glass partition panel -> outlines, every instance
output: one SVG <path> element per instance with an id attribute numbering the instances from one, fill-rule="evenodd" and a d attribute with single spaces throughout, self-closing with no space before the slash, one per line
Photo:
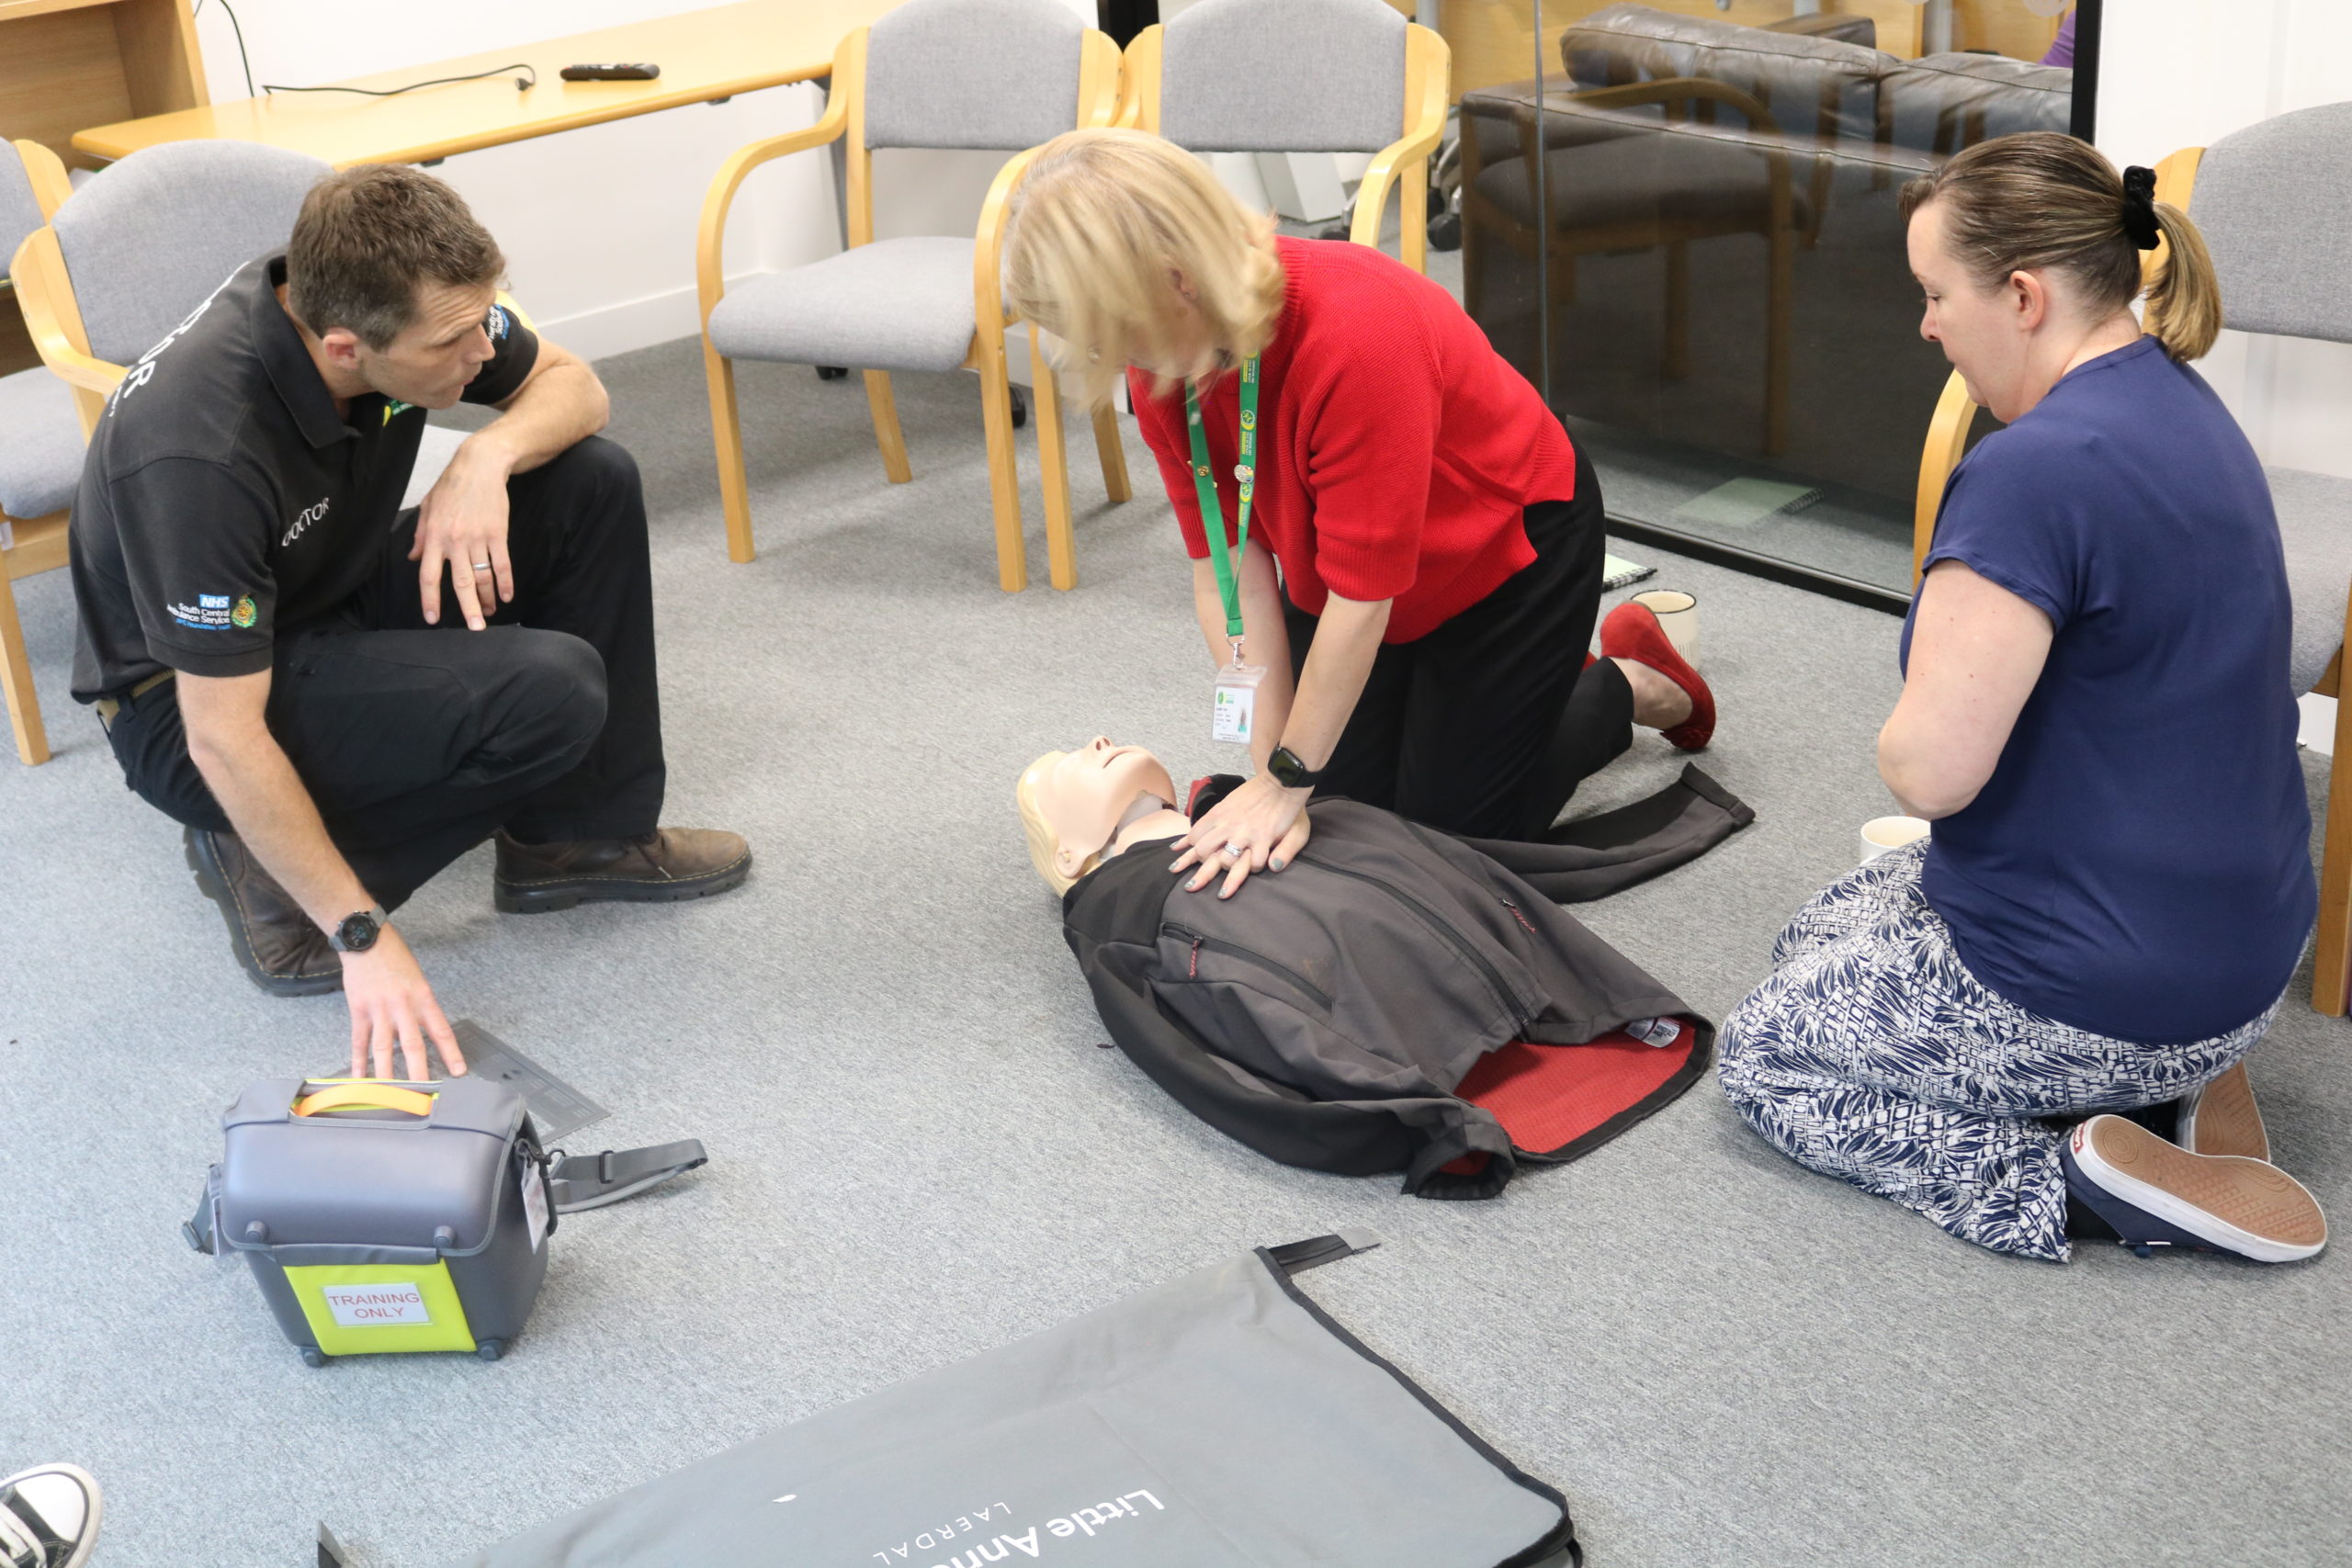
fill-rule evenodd
<path id="1" fill-rule="evenodd" d="M 1676 538 L 1710 543 L 1901 592 L 1909 589 L 1912 519 L 1921 445 L 1949 370 L 1939 348 L 1919 338 L 1920 294 L 1908 271 L 1898 203 L 1903 185 L 1974 142 L 2018 130 L 2070 129 L 2075 77 L 2066 61 L 2075 24 L 2059 0 L 1682 0 L 1604 5 L 1587 0 L 1442 0 L 1430 9 L 1451 45 L 1460 126 L 1461 298 L 1498 349 L 1535 383 L 1596 462 L 1611 516 Z"/>

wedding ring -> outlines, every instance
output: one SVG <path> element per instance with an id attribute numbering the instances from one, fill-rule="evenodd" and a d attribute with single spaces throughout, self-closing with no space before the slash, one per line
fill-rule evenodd
<path id="1" fill-rule="evenodd" d="M 471 563 L 473 570 L 479 571 L 489 570 L 492 569 L 492 564 L 490 560 Z"/>
<path id="2" fill-rule="evenodd" d="M 1247 854 L 1248 849 L 1246 845 L 1232 842 L 1228 842 L 1225 847 L 1223 852 L 1229 856 L 1238 858 Z"/>

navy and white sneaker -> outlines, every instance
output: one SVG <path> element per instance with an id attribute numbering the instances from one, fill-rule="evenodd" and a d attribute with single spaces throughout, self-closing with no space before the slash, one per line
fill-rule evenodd
<path id="1" fill-rule="evenodd" d="M 52 1462 L 0 1479 L 0 1563 L 8 1568 L 83 1568 L 96 1539 L 101 1517 L 99 1483 L 86 1472 L 71 1464 Z"/>
<path id="2" fill-rule="evenodd" d="M 2200 1155 L 2183 1149 L 2126 1117 L 2109 1114 L 2094 1117 L 2075 1127 L 2061 1152 L 2070 1192 L 2115 1229 L 2122 1242 L 2144 1257 L 2156 1246 L 2229 1253 L 2261 1262 L 2291 1262 L 2314 1256 L 2326 1245 L 2326 1223 L 2317 1201 L 2299 1181 L 2264 1161 L 2239 1156 Z"/>
<path id="3" fill-rule="evenodd" d="M 2174 1142 L 2183 1148 L 2199 1155 L 2237 1155 L 2266 1161 L 2270 1157 L 2266 1128 L 2242 1061 L 2177 1102 L 2177 1123 Z"/>

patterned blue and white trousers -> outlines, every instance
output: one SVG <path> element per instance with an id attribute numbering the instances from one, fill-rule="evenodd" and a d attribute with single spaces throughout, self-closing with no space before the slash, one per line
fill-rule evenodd
<path id="1" fill-rule="evenodd" d="M 1797 1161 L 1921 1213 L 1952 1235 L 1993 1250 L 2058 1261 L 2069 1258 L 2061 1128 L 2042 1119 L 2074 1120 L 2177 1100 L 2239 1061 L 2269 1027 L 2278 1003 L 2236 1031 L 2188 1044 L 2147 1044 L 2102 1036 L 2037 1015 L 1984 987 L 1959 960 L 1948 927 L 1920 892 L 1925 840 L 1870 861 L 1826 888 L 1798 911 L 1775 942 L 1772 973 L 1732 1011 L 1720 1034 L 1720 1080 L 1732 1103 L 1760 1135 Z"/>

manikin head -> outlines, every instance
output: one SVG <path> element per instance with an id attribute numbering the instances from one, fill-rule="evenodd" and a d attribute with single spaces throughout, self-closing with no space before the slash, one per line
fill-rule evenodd
<path id="1" fill-rule="evenodd" d="M 1057 896 L 1102 863 L 1104 851 L 1123 825 L 1155 810 L 1171 808 L 1178 792 L 1166 768 L 1150 751 L 1136 746 L 1116 746 L 1099 735 L 1078 750 L 1049 752 L 1030 764 L 1018 780 L 1016 796 L 1034 864 Z"/>
<path id="2" fill-rule="evenodd" d="M 499 248 L 454 190 L 431 175 L 403 165 L 363 165 L 324 175 L 308 195 L 288 242 L 286 302 L 338 397 L 368 390 L 426 409 L 449 408 L 495 352 L 491 333 L 505 327 L 492 312 L 505 262 Z"/>

